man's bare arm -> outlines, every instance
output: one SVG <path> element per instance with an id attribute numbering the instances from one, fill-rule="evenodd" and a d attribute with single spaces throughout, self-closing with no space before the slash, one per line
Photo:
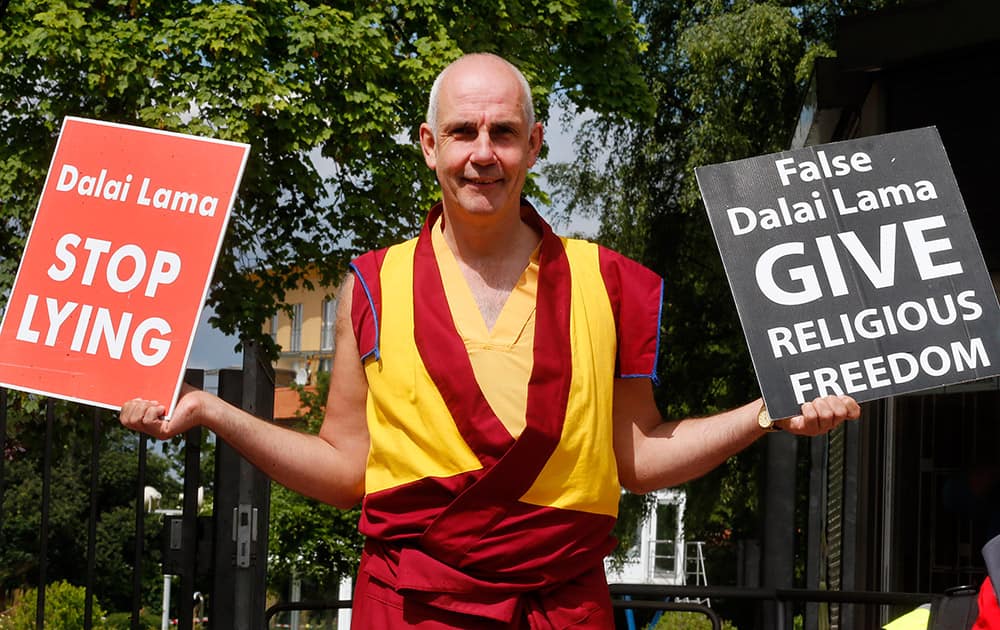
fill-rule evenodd
<path id="1" fill-rule="evenodd" d="M 614 445 L 621 484 L 630 491 L 644 493 L 662 488 L 675 486 L 705 474 L 764 435 L 756 419 L 762 403 L 759 399 L 741 407 L 708 417 L 664 422 L 654 401 L 651 382 L 646 379 L 616 379 L 614 396 Z M 845 420 L 860 417 L 860 407 L 852 398 L 831 396 L 817 399 L 802 406 L 801 415 L 777 422 L 781 428 L 799 435 L 818 435 L 828 432 Z"/>
<path id="2" fill-rule="evenodd" d="M 298 492 L 342 508 L 356 504 L 363 497 L 364 474 L 369 442 L 365 416 L 367 385 L 350 319 L 353 276 L 348 276 L 341 288 L 336 327 L 336 346 L 325 419 L 318 436 L 302 433 L 263 421 L 205 392 L 185 387 L 169 422 L 162 419 L 165 409 L 159 402 L 136 399 L 124 404 L 119 417 L 123 425 L 161 439 L 172 437 L 200 424 L 214 432 L 274 480 Z"/>

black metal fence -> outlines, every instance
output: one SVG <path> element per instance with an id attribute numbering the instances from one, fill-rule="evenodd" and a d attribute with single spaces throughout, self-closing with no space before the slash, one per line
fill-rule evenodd
<path id="1" fill-rule="evenodd" d="M 209 578 L 211 627 L 216 628 L 264 628 L 281 612 L 346 608 L 351 602 L 299 602 L 277 605 L 265 610 L 265 585 L 269 488 L 268 479 L 221 440 L 216 443 L 213 514 L 209 522 L 198 518 L 198 488 L 202 483 L 200 470 L 202 430 L 196 427 L 185 435 L 182 516 L 171 524 L 164 563 L 172 574 L 180 575 L 180 595 L 178 599 L 177 629 L 190 630 L 193 626 L 196 579 Z M 965 608 L 944 594 L 857 592 L 792 589 L 642 585 L 612 585 L 611 591 L 616 610 L 682 610 L 705 615 L 716 629 L 722 627 L 716 610 L 693 602 L 708 600 L 746 600 L 759 609 L 774 607 L 778 626 L 767 630 L 786 630 L 792 607 L 820 603 L 883 607 L 912 607 L 931 603 L 931 629 L 962 627 L 948 624 L 947 616 Z M 272 418 L 274 395 L 273 371 L 251 346 L 246 349 L 243 369 L 219 371 L 219 396 L 261 418 Z M 44 404 L 45 426 L 39 536 L 38 588 L 35 626 L 44 629 L 44 619 L 53 459 L 54 402 L 49 400 Z M 97 485 L 103 414 L 108 412 L 95 409 L 91 417 L 90 502 L 87 535 L 85 630 L 93 627 L 96 562 Z M 140 628 L 144 547 L 144 495 L 148 439 L 137 435 L 137 477 L 135 485 L 135 543 L 133 568 L 131 628 Z M 4 522 L 5 461 L 7 456 L 8 393 L 0 388 L 0 523 Z M 205 374 L 191 370 L 185 380 L 201 387 Z M 7 544 L 0 527 L 0 548 Z"/>
<path id="2" fill-rule="evenodd" d="M 618 616 L 617 629 L 646 628 L 645 620 L 638 625 L 624 620 L 623 612 L 652 611 L 677 611 L 705 616 L 714 630 L 722 630 L 722 621 L 718 612 L 703 602 L 710 600 L 742 600 L 752 602 L 759 612 L 764 606 L 773 606 L 788 614 L 794 606 L 819 603 L 856 605 L 870 607 L 914 608 L 926 604 L 931 604 L 929 630 L 946 630 L 969 629 L 969 607 L 974 605 L 975 589 L 964 588 L 953 593 L 931 594 L 896 592 L 836 591 L 793 589 L 634 584 L 616 584 L 610 586 L 613 606 Z M 333 601 L 308 601 L 281 603 L 268 608 L 265 615 L 266 627 L 271 628 L 280 614 L 296 611 L 333 611 L 352 607 L 350 599 Z M 777 614 L 772 617 L 778 619 L 778 627 L 766 630 L 791 630 L 782 621 L 792 615 Z"/>
<path id="3" fill-rule="evenodd" d="M 193 628 L 196 579 L 210 582 L 212 628 L 254 628 L 263 626 L 270 485 L 266 477 L 221 440 L 216 441 L 213 516 L 207 520 L 198 518 L 198 490 L 202 484 L 201 465 L 202 428 L 193 428 L 184 435 L 183 513 L 165 531 L 164 570 L 181 578 L 175 627 L 184 630 Z M 274 377 L 270 364 L 262 360 L 255 346 L 246 344 L 243 370 L 219 370 L 219 397 L 264 419 L 273 417 Z M 44 401 L 45 428 L 42 468 L 35 627 L 43 629 L 49 558 L 49 537 L 53 460 L 53 434 L 55 422 L 55 400 Z M 94 624 L 98 498 L 102 420 L 108 421 L 108 411 L 95 408 L 92 414 L 89 517 L 87 524 L 84 630 L 89 630 Z M 137 434 L 137 471 L 135 485 L 135 544 L 133 556 L 131 628 L 139 630 L 145 550 L 145 492 L 149 438 Z M 0 524 L 4 523 L 4 508 L 7 485 L 4 464 L 8 456 L 8 392 L 0 387 Z M 189 369 L 184 380 L 200 388 L 204 383 L 204 372 Z M 0 527 L 0 550 L 8 544 Z"/>

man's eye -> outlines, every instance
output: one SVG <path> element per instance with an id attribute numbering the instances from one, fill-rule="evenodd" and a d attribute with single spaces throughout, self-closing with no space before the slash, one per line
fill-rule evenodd
<path id="1" fill-rule="evenodd" d="M 491 136 L 495 139 L 508 139 L 516 135 L 516 130 L 512 127 L 504 126 L 500 126 L 495 128 L 491 130 Z"/>

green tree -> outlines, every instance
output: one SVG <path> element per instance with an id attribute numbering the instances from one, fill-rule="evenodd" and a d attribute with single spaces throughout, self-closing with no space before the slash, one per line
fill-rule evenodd
<path id="1" fill-rule="evenodd" d="M 45 604 L 44 619 L 45 627 L 54 630 L 77 630 L 84 627 L 85 589 L 64 581 L 58 581 L 48 585 L 45 591 Z M 29 630 L 36 627 L 37 603 L 37 588 L 26 591 L 9 615 L 0 615 L 0 630 Z M 104 612 L 96 601 L 93 605 L 94 628 L 103 628 L 102 620 Z"/>
<path id="2" fill-rule="evenodd" d="M 45 422 L 45 411 L 38 398 L 11 391 L 8 410 L 7 460 L 4 468 L 3 521 L 0 525 L 0 594 L 7 595 L 19 588 L 38 587 Z M 87 577 L 88 524 L 90 515 L 91 452 L 94 409 L 59 401 L 55 403 L 47 555 L 47 576 L 50 581 L 65 580 L 82 585 Z M 135 503 L 137 491 L 137 436 L 121 428 L 108 412 L 101 411 L 97 497 L 95 596 L 114 610 L 130 610 L 132 597 L 132 571 L 135 549 Z M 160 571 L 160 516 L 151 514 L 144 518 L 144 602 L 155 606 L 159 605 Z M 150 448 L 147 458 L 147 484 L 157 487 L 170 501 L 177 498 L 180 488 L 166 459 Z"/>
<path id="3" fill-rule="evenodd" d="M 270 509 L 268 574 L 271 588 L 283 594 L 289 592 L 284 587 L 294 576 L 313 584 L 335 586 L 339 576 L 355 574 L 364 540 L 358 529 L 361 508 L 342 510 L 303 496 L 277 484 L 272 484 Z M 329 372 L 320 372 L 314 389 L 297 386 L 303 409 L 300 415 L 302 428 L 311 433 L 317 433 L 322 423 L 327 395 L 330 383 Z"/>
<path id="4" fill-rule="evenodd" d="M 9 289 L 64 115 L 75 115 L 251 143 L 251 154 L 208 298 L 216 314 L 213 323 L 223 332 L 257 338 L 273 349 L 262 327 L 289 289 L 305 279 L 306 270 L 315 264 L 325 285 L 334 283 L 352 255 L 413 234 L 437 192 L 432 173 L 424 167 L 416 138 L 431 80 L 444 65 L 466 51 L 496 51 L 519 65 L 533 84 L 540 119 L 545 119 L 553 97 L 599 112 L 636 116 L 652 107 L 635 63 L 641 29 L 626 3 L 595 0 L 426 2 L 415 0 L 387 3 L 350 0 L 333 5 L 321 2 L 277 0 L 194 2 L 186 0 L 43 0 L 0 4 L 0 136 L 0 198 L 4 203 L 0 249 L 0 294 Z"/>
<path id="5" fill-rule="evenodd" d="M 600 216 L 600 241 L 640 260 L 665 277 L 665 298 L 660 373 L 663 385 L 656 393 L 666 417 L 685 417 L 708 414 L 740 404 L 759 394 L 737 314 L 694 177 L 694 167 L 787 149 L 814 57 L 833 55 L 832 38 L 836 18 L 892 4 L 892 0 L 790 1 L 705 0 L 636 0 L 635 16 L 646 27 L 639 67 L 657 104 L 649 124 L 596 117 L 584 127 L 579 144 L 584 148 L 573 164 L 554 165 L 545 172 L 556 183 L 554 195 L 570 212 Z M 750 449 L 688 487 L 687 536 L 716 543 L 708 558 L 723 559 L 725 570 L 709 576 L 710 581 L 734 577 L 734 556 L 725 552 L 733 539 L 757 537 L 757 449 Z"/>
<path id="6" fill-rule="evenodd" d="M 713 627 L 710 619 L 704 615 L 697 613 L 680 612 L 670 611 L 663 614 L 659 619 L 655 626 L 651 624 L 646 630 L 709 630 Z M 736 630 L 732 623 L 726 620 L 722 620 L 722 630 Z"/>

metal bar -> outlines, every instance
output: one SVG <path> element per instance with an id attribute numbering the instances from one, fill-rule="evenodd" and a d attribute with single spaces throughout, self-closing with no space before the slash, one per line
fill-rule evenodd
<path id="1" fill-rule="evenodd" d="M 849 591 L 857 587 L 858 583 L 864 583 L 862 574 L 865 570 L 865 563 L 859 559 L 864 557 L 864 535 L 861 529 L 863 520 L 860 512 L 865 506 L 861 505 L 861 497 L 867 495 L 869 488 L 861 486 L 861 466 L 869 463 L 869 459 L 863 455 L 862 424 L 848 421 L 845 425 L 844 479 L 841 570 L 841 587 Z M 848 630 L 859 627 L 856 610 L 847 602 L 839 611 L 840 627 Z"/>
<path id="2" fill-rule="evenodd" d="M 815 437 L 809 441 L 810 457 L 809 490 L 809 506 L 807 532 L 806 587 L 812 589 L 818 589 L 821 582 L 822 564 L 827 561 L 822 549 L 823 530 L 826 522 L 827 492 L 827 453 L 829 446 L 829 435 L 821 437 Z M 804 613 L 804 630 L 819 630 L 820 609 L 818 604 L 810 602 L 806 605 Z"/>
<path id="3" fill-rule="evenodd" d="M 101 428 L 101 412 L 99 408 L 95 407 L 92 414 L 92 432 L 90 478 L 90 508 L 88 521 L 87 556 L 86 582 L 85 587 L 86 593 L 84 615 L 84 630 L 90 630 L 93 626 L 93 603 L 96 568 L 96 545 L 98 509 L 99 463 Z"/>
<path id="4" fill-rule="evenodd" d="M 764 587 L 783 588 L 792 587 L 794 578 L 794 540 L 790 540 L 788 533 L 795 531 L 795 495 L 797 450 L 798 442 L 796 436 L 785 432 L 769 435 L 765 443 L 764 476 L 765 488 L 761 521 L 762 536 L 761 561 L 761 582 Z M 792 619 L 781 606 L 763 606 L 761 610 L 764 627 L 780 630 L 791 627 Z"/>
<path id="5" fill-rule="evenodd" d="M 887 590 L 896 583 L 893 562 L 896 546 L 896 530 L 894 520 L 894 506 L 897 495 L 897 464 L 896 447 L 898 430 L 895 397 L 890 397 L 881 403 L 884 419 L 882 425 L 884 431 L 882 475 L 882 501 L 880 518 L 875 521 L 881 524 L 879 579 L 881 590 Z M 890 620 L 884 617 L 880 621 L 881 626 Z"/>
<path id="6" fill-rule="evenodd" d="M 36 627 L 40 630 L 44 629 L 45 594 L 47 579 L 47 560 L 51 490 L 51 476 L 53 431 L 55 411 L 53 399 L 49 398 L 46 402 L 46 423 L 44 447 L 42 497 L 40 533 L 39 571 L 36 611 Z"/>
<path id="7" fill-rule="evenodd" d="M 665 601 L 669 598 L 709 598 L 755 600 L 759 601 L 849 603 L 868 605 L 919 605 L 940 600 L 942 595 L 904 592 L 832 591 L 812 589 L 784 589 L 728 587 L 700 587 L 681 585 L 615 584 L 609 586 L 613 608 L 623 608 L 677 610 L 703 613 L 712 618 L 706 611 L 715 611 L 705 606 L 688 602 Z M 280 603 L 271 606 L 265 611 L 264 622 L 266 628 L 278 613 L 292 611 L 312 611 L 350 608 L 353 601 L 347 599 L 332 601 L 304 601 Z M 643 598 L 638 600 L 624 600 L 624 596 L 637 596 Z"/>
<path id="8" fill-rule="evenodd" d="M 250 543 L 252 550 L 250 569 L 238 583 L 238 594 L 242 591 L 244 599 L 238 600 L 248 604 L 251 626 L 256 627 L 260 624 L 267 605 L 266 596 L 267 540 L 270 500 L 270 479 L 253 464 L 241 457 L 240 468 L 241 503 L 246 500 L 251 506 L 251 528 Z M 242 408 L 263 421 L 272 421 L 274 404 L 274 371 L 269 361 L 265 361 L 257 342 L 244 340 Z"/>
<path id="9" fill-rule="evenodd" d="M 6 456 L 7 411 L 8 398 L 6 388 L 0 388 L 0 550 L 5 549 L 5 539 L 2 526 L 4 519 L 3 510 L 5 490 L 4 463 Z"/>
<path id="10" fill-rule="evenodd" d="M 213 513 L 214 532 L 213 561 L 214 570 L 213 575 L 212 595 L 209 605 L 213 627 L 235 628 L 236 605 L 234 589 L 235 579 L 235 558 L 232 535 L 234 524 L 232 508 L 239 489 L 236 477 L 232 472 L 238 453 L 221 438 L 217 438 L 215 448 L 215 467 Z M 218 372 L 218 395 L 225 401 L 238 406 L 242 397 L 242 376 L 239 370 L 223 369 Z"/>
<path id="11" fill-rule="evenodd" d="M 930 602 L 940 595 L 924 593 L 856 591 L 836 591 L 812 589 L 778 588 L 753 588 L 718 586 L 661 585 L 643 584 L 615 584 L 608 587 L 613 597 L 631 595 L 653 600 L 669 597 L 680 598 L 703 598 L 771 600 L 802 602 L 851 603 L 874 605 L 918 605 Z"/>
<path id="12" fill-rule="evenodd" d="M 140 432 L 137 436 L 138 442 L 138 459 L 137 490 L 135 506 L 135 552 L 133 566 L 133 582 L 131 630 L 140 630 L 140 621 L 139 614 L 142 604 L 141 600 L 142 582 L 142 570 L 144 547 L 144 491 L 146 479 L 147 445 L 148 437 Z"/>
<path id="13" fill-rule="evenodd" d="M 181 545 L 183 550 L 182 561 L 182 569 L 178 607 L 178 630 L 191 630 L 193 626 L 197 548 L 198 489 L 201 484 L 200 467 L 202 429 L 199 425 L 185 432 L 184 453 L 184 494 L 182 510 Z M 204 374 L 203 370 L 186 370 L 184 381 L 198 388 L 203 387 Z"/>
<path id="14" fill-rule="evenodd" d="M 260 628 L 267 605 L 266 587 L 267 537 L 270 483 L 267 477 L 223 440 L 216 441 L 215 497 L 213 518 L 215 539 L 213 588 L 211 602 L 213 627 Z M 219 370 L 219 397 L 268 422 L 273 416 L 274 387 L 273 370 L 262 358 L 257 346 L 251 342 L 244 341 L 243 371 Z"/>

